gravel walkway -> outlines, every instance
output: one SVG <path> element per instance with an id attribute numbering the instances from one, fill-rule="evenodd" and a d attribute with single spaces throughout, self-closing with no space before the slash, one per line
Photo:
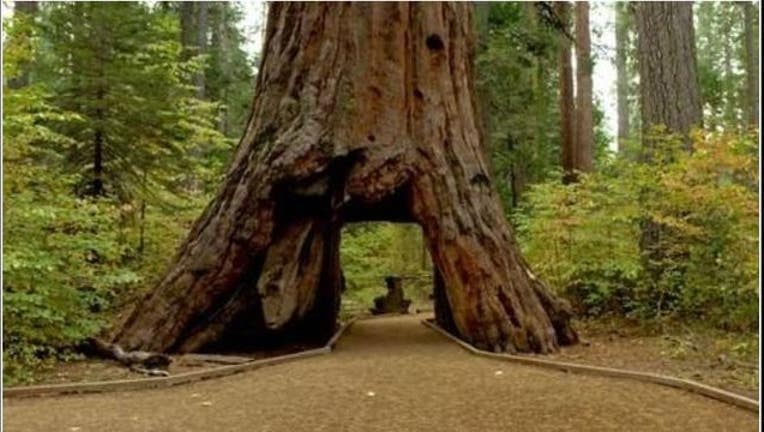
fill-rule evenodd
<path id="1" fill-rule="evenodd" d="M 336 352 L 325 356 L 279 365 L 229 377 L 166 389 L 50 398 L 4 400 L 3 425 L 6 431 L 62 431 L 66 432 L 175 431 L 231 432 L 242 431 L 517 431 L 757 431 L 757 415 L 698 395 L 655 385 L 550 371 L 472 356 L 420 324 L 421 315 L 358 321 L 338 344 Z"/>

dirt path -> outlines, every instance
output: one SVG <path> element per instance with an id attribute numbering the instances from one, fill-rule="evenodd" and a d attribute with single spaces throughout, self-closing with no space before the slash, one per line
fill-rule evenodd
<path id="1" fill-rule="evenodd" d="M 205 432 L 242 431 L 587 431 L 601 430 L 658 431 L 757 431 L 757 415 L 704 397 L 654 385 L 543 370 L 472 356 L 418 323 L 422 316 L 408 316 L 356 322 L 331 355 L 270 367 L 225 378 L 167 389 L 52 398 L 4 400 L 4 431 L 108 431 L 201 431 Z"/>

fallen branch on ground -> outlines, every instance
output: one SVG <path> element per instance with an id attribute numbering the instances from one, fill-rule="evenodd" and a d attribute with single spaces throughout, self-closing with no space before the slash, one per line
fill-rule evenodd
<path id="1" fill-rule="evenodd" d="M 116 360 L 134 371 L 151 375 L 168 375 L 166 369 L 172 361 L 171 357 L 165 354 L 140 351 L 126 351 L 116 344 L 108 343 L 98 339 L 94 338 L 88 341 L 90 347 L 96 355 L 107 358 Z"/>

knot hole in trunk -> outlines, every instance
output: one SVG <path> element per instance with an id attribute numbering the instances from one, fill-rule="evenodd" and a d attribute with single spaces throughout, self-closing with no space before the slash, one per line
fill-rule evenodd
<path id="1" fill-rule="evenodd" d="M 439 51 L 444 48 L 444 44 L 441 37 L 436 33 L 428 35 L 425 41 L 427 46 L 429 50 L 434 51 Z"/>

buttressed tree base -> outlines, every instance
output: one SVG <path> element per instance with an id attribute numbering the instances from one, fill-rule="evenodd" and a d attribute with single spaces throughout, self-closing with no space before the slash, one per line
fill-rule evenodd
<path id="1" fill-rule="evenodd" d="M 336 326 L 342 283 L 339 249 L 341 227 L 347 222 L 381 220 L 419 223 L 423 230 L 434 265 L 436 318 L 440 324 L 478 347 L 500 351 L 545 353 L 576 341 L 568 305 L 550 293 L 522 259 L 496 194 L 480 136 L 473 82 L 472 59 L 474 36 L 471 5 L 467 3 L 271 3 L 269 13 L 264 54 L 258 77 L 252 115 L 221 189 L 194 226 L 164 277 L 142 300 L 116 334 L 115 342 L 130 350 L 190 352 L 222 345 L 274 340 L 296 334 L 317 340 L 326 339 Z"/>

